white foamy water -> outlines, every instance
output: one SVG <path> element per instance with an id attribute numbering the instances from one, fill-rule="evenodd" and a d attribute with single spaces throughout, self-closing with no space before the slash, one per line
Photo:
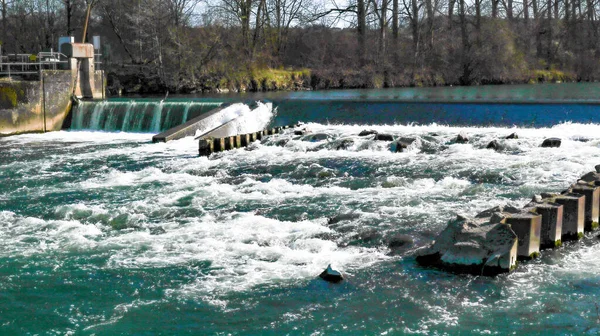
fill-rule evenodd
<path id="1" fill-rule="evenodd" d="M 294 136 L 292 130 L 251 146 L 205 157 L 197 157 L 197 142 L 188 138 L 162 144 L 151 144 L 148 135 L 120 133 L 66 132 L 20 136 L 2 140 L 0 147 L 20 148 L 0 161 L 0 174 L 14 182 L 0 189 L 0 200 L 7 202 L 0 215 L 0 257 L 71 258 L 77 254 L 108 255 L 101 269 L 114 270 L 205 266 L 194 280 L 166 288 L 166 297 L 204 300 L 221 304 L 224 296 L 262 286 L 284 286 L 313 279 L 330 263 L 351 277 L 354 272 L 388 261 L 410 258 L 410 250 L 430 242 L 450 218 L 459 212 L 472 215 L 491 206 L 509 203 L 522 207 L 534 193 L 561 190 L 600 163 L 600 125 L 564 124 L 542 129 L 506 128 L 460 128 L 441 125 L 413 126 L 390 125 L 382 126 L 306 124 L 313 134 L 326 134 L 325 140 L 312 141 L 306 136 Z M 364 128 L 416 140 L 405 153 L 391 153 L 390 143 L 356 136 Z M 593 247 L 561 260 L 579 255 L 584 262 L 559 261 L 570 272 L 587 272 L 600 277 L 600 261 L 591 257 L 598 248 Z M 262 125 L 272 117 L 272 107 L 261 104 L 252 112 L 245 105 L 231 113 L 251 127 Z M 456 325 L 455 313 L 431 304 L 432 316 L 423 326 Z M 398 234 L 411 236 L 415 244 L 393 254 L 388 243 Z M 546 137 L 559 137 L 563 140 L 561 148 L 540 148 L 540 144 Z M 453 144 L 452 139 L 462 132 L 471 138 L 469 144 Z M 499 151 L 484 148 L 496 138 L 504 148 Z M 502 138 L 516 131 L 520 139 L 506 140 Z M 35 156 L 44 146 L 50 146 L 45 155 Z M 528 272 L 536 272 L 533 264 L 522 268 Z M 519 272 L 513 279 L 532 278 Z M 342 140 L 347 140 L 345 149 L 338 149 Z M 545 276 L 556 267 L 544 267 Z"/>

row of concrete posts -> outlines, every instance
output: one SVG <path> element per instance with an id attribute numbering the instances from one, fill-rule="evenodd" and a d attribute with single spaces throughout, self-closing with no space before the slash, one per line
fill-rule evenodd
<path id="1" fill-rule="evenodd" d="M 208 156 L 216 152 L 220 152 L 249 146 L 253 142 L 262 140 L 264 137 L 280 133 L 287 129 L 296 127 L 296 125 L 290 126 L 276 127 L 256 132 L 219 138 L 215 138 L 199 139 L 199 156 Z"/>

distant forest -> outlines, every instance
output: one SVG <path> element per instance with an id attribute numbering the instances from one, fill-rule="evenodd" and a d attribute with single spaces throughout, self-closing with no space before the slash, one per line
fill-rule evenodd
<path id="1" fill-rule="evenodd" d="M 80 43 L 88 4 L 92 7 L 88 36 L 102 35 L 104 68 L 108 71 L 111 89 L 137 93 L 173 91 L 182 92 L 200 91 L 304 89 L 491 84 L 556 81 L 592 81 L 600 78 L 599 46 L 600 34 L 599 20 L 600 0 L 274 0 L 0 0 L 2 53 L 31 53 L 56 47 L 58 36 L 72 35 Z"/>

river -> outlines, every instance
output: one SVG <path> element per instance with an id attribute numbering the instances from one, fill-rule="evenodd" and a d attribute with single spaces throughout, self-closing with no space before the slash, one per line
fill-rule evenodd
<path id="1" fill-rule="evenodd" d="M 319 142 L 288 132 L 241 149 L 215 154 L 208 158 L 197 156 L 197 141 L 187 138 L 163 144 L 151 144 L 151 133 L 112 132 L 81 130 L 0 138 L 0 334 L 85 335 L 313 334 L 399 335 L 410 334 L 554 335 L 600 333 L 600 248 L 595 233 L 555 250 L 544 250 L 540 259 L 522 263 L 514 273 L 492 277 L 457 275 L 418 266 L 411 252 L 430 243 L 456 213 L 473 215 L 492 206 L 510 203 L 521 207 L 537 192 L 560 191 L 600 163 L 600 107 L 594 99 L 598 86 L 547 86 L 544 92 L 574 91 L 570 96 L 531 97 L 513 87 L 485 87 L 468 92 L 473 97 L 442 102 L 393 100 L 409 93 L 399 90 L 278 93 L 259 96 L 275 101 L 272 125 L 303 121 L 305 127 L 328 138 Z M 388 143 L 357 136 L 364 128 L 417 140 L 404 153 L 392 153 Z M 347 277 L 337 286 L 320 280 L 317 275 L 330 263 Z M 505 90 L 503 102 L 478 98 L 478 91 L 491 92 Z M 561 137 L 561 148 L 539 148 L 546 137 Z M 456 144 L 451 141 L 459 132 L 470 136 L 469 144 Z M 495 138 L 504 146 L 499 152 L 485 148 Z M 426 96 L 436 89 L 405 89 Z M 515 131 L 519 139 L 502 139 Z M 507 112 L 497 119 L 499 110 Z"/>

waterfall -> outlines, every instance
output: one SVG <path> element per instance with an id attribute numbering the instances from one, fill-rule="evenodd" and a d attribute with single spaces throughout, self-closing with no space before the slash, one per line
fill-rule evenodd
<path id="1" fill-rule="evenodd" d="M 174 100 L 170 101 L 146 99 L 112 99 L 104 101 L 84 101 L 73 108 L 71 130 L 92 130 L 112 132 L 158 133 L 179 125 L 189 120 L 220 106 L 222 102 L 189 100 L 185 101 Z"/>

